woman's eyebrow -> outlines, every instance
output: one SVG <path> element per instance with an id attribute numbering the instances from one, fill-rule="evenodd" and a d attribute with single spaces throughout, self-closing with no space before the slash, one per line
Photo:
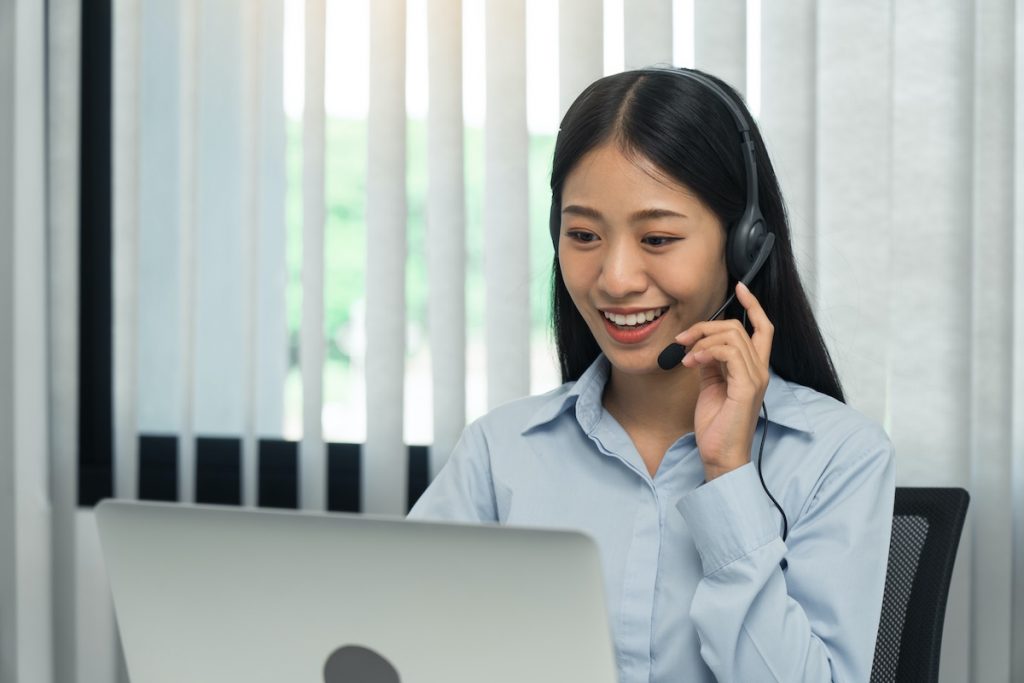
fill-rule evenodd
<path id="1" fill-rule="evenodd" d="M 570 214 L 597 220 L 603 220 L 603 216 L 600 212 L 593 208 L 577 205 L 569 205 L 562 208 L 562 214 Z"/>
<path id="2" fill-rule="evenodd" d="M 648 208 L 634 212 L 630 217 L 630 222 L 636 222 L 647 220 L 666 218 L 687 218 L 686 215 L 668 209 L 660 208 Z M 579 205 L 569 205 L 562 208 L 562 214 L 569 214 L 599 220 L 603 220 L 603 215 L 597 210 L 593 208 Z"/>
<path id="3" fill-rule="evenodd" d="M 645 220 L 665 218 L 687 218 L 686 215 L 668 209 L 656 208 L 648 208 L 633 213 L 630 218 L 634 222 Z"/>

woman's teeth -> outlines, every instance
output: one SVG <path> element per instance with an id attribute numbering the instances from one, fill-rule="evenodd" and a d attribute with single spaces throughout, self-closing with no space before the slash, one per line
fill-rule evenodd
<path id="1" fill-rule="evenodd" d="M 605 317 L 612 322 L 619 326 L 635 326 L 648 323 L 661 316 L 667 309 L 666 307 L 625 315 L 603 312 Z"/>

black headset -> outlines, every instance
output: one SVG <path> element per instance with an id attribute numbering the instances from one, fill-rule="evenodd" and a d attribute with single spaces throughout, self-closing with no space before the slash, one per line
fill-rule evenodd
<path id="1" fill-rule="evenodd" d="M 746 206 L 743 214 L 727 232 L 726 256 L 728 272 L 735 279 L 748 285 L 761 269 L 766 261 L 774 244 L 775 236 L 767 230 L 759 205 L 759 192 L 754 142 L 751 138 L 750 127 L 745 116 L 733 99 L 729 97 L 717 83 L 697 72 L 663 68 L 646 69 L 650 73 L 666 73 L 701 83 L 717 96 L 732 114 L 740 137 L 740 145 L 746 176 Z"/>
<path id="2" fill-rule="evenodd" d="M 700 83 L 716 96 L 731 111 L 740 139 L 740 147 L 746 174 L 746 206 L 740 218 L 727 229 L 726 258 L 728 272 L 733 279 L 748 285 L 764 266 L 775 243 L 775 235 L 767 230 L 759 205 L 755 146 L 750 133 L 750 126 L 746 117 L 734 100 L 716 83 L 701 73 L 685 70 L 653 67 L 640 71 L 649 74 L 666 74 Z M 782 540 L 786 541 L 788 534 L 788 519 L 782 507 L 767 488 L 761 466 L 768 423 L 767 407 L 762 401 L 762 410 L 764 419 L 757 460 L 757 470 L 764 491 L 781 514 L 783 523 Z M 674 343 L 665 348 L 659 356 L 658 365 L 667 371 L 678 366 L 687 351 L 682 345 Z M 717 319 L 735 298 L 734 291 L 709 320 Z M 780 567 L 786 569 L 787 564 L 784 558 Z"/>
<path id="3" fill-rule="evenodd" d="M 639 71 L 650 74 L 665 74 L 699 83 L 712 92 L 728 109 L 732 115 L 738 132 L 746 179 L 746 205 L 743 213 L 736 223 L 727 228 L 726 259 L 728 273 L 734 279 L 748 286 L 767 261 L 775 242 L 775 235 L 767 230 L 760 208 L 754 143 L 751 137 L 749 121 L 732 98 L 715 82 L 701 73 L 678 69 L 653 67 Z M 686 351 L 681 345 L 672 343 L 659 355 L 658 364 L 662 369 L 669 370 L 679 365 Z M 710 320 L 717 319 L 735 298 L 734 291 L 722 306 L 711 316 Z"/>

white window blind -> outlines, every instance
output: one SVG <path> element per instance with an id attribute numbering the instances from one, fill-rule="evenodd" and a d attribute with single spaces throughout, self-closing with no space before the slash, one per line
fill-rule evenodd
<path id="1" fill-rule="evenodd" d="M 469 415 L 528 393 L 539 356 L 531 338 L 531 291 L 538 276 L 534 250 L 547 232 L 534 213 L 548 201 L 532 156 L 528 117 L 530 13 L 525 0 L 431 0 L 427 1 L 426 230 L 423 254 L 408 254 L 412 153 L 407 116 L 406 38 L 416 9 L 399 1 L 366 3 L 369 59 L 356 75 L 332 72 L 330 15 L 342 6 L 319 0 L 302 4 L 302 121 L 288 119 L 283 102 L 290 90 L 283 0 L 160 3 L 155 0 L 116 0 L 114 7 L 113 187 L 115 490 L 120 497 L 138 496 L 140 434 L 169 436 L 176 442 L 177 499 L 195 501 L 202 438 L 237 441 L 239 502 L 258 504 L 261 439 L 285 437 L 288 406 L 302 405 L 295 429 L 300 506 L 327 508 L 329 466 L 324 409 L 334 388 L 325 309 L 338 274 L 327 268 L 332 158 L 353 155 L 364 170 L 365 224 L 365 359 L 358 414 L 342 417 L 365 425 L 359 488 L 363 510 L 402 514 L 410 484 L 405 417 L 423 411 L 433 431 L 430 474 L 437 474 Z M 942 676 L 947 679 L 1003 680 L 1024 675 L 1024 660 L 1011 658 L 1024 630 L 1024 477 L 1023 372 L 1024 235 L 1016 208 L 1022 174 L 1020 12 L 1012 0 L 931 3 L 788 3 L 561 0 L 558 4 L 558 107 L 563 112 L 579 90 L 604 71 L 669 62 L 682 53 L 760 102 L 760 120 L 789 205 L 796 254 L 852 405 L 887 425 L 897 447 L 900 485 L 965 485 L 974 499 L 948 612 Z M 102 650 L 113 653 L 112 629 L 86 630 L 85 623 L 111 623 L 87 521 L 71 532 L 68 475 L 62 468 L 63 524 L 56 544 L 79 543 L 74 588 L 63 574 L 60 603 L 79 609 L 75 639 L 81 676 Z M 407 402 L 408 259 L 425 261 L 432 406 Z M 334 77 L 367 83 L 365 147 L 332 148 L 328 90 Z M 296 270 L 289 258 L 301 261 L 301 321 L 290 340 L 289 279 Z M 479 295 L 484 363 L 477 369 L 469 337 Z M 481 241 L 484 260 L 479 280 L 470 257 Z M 74 415 L 74 406 L 50 401 L 50 415 Z M 481 41 L 478 63 L 463 56 L 473 41 Z M 297 176 L 299 198 L 285 194 Z M 463 17 L 481 17 L 479 33 Z M 472 102 L 478 75 L 486 87 Z M 483 237 L 472 232 L 477 210 Z M 486 399 L 473 393 L 486 381 Z"/>

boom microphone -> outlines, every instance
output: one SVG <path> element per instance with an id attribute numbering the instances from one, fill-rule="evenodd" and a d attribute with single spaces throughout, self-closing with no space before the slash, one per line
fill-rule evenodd
<path id="1" fill-rule="evenodd" d="M 766 232 L 766 236 L 760 247 L 758 254 L 751 268 L 740 281 L 747 287 L 761 269 L 769 256 L 775 241 L 775 234 Z M 673 342 L 666 347 L 659 355 L 657 361 L 660 368 L 664 370 L 670 370 L 679 365 L 688 350 L 680 344 Z M 711 317 L 709 321 L 717 319 L 735 298 L 735 290 L 727 300 Z"/>

